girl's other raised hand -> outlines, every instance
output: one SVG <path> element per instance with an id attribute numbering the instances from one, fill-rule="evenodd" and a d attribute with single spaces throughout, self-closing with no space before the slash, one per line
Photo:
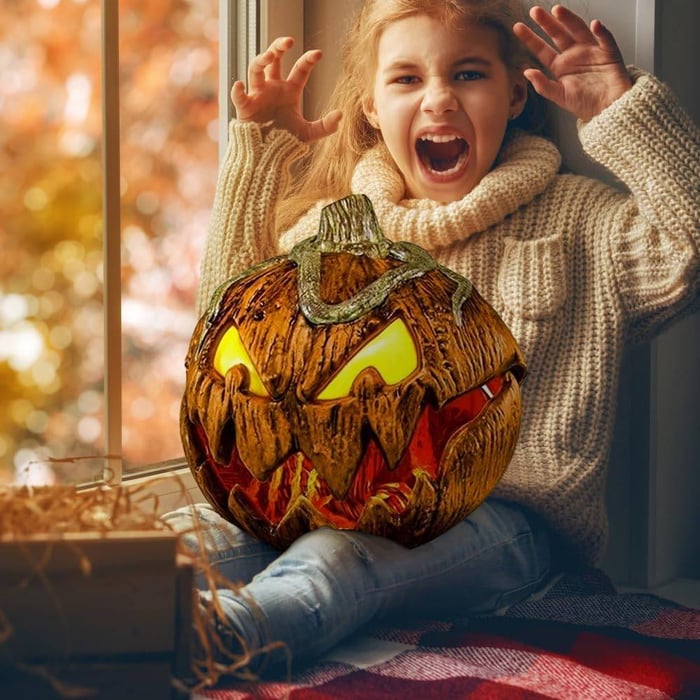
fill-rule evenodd
<path id="1" fill-rule="evenodd" d="M 242 81 L 235 81 L 231 91 L 231 98 L 235 108 L 237 120 L 246 121 L 253 121 L 263 124 L 269 123 L 275 127 L 288 130 L 303 142 L 310 142 L 324 137 L 336 131 L 342 114 L 337 110 L 330 112 L 319 120 L 309 121 L 302 114 L 302 100 L 303 92 L 314 66 L 321 58 L 321 50 L 311 50 L 304 53 L 296 62 L 285 79 L 281 76 L 281 64 L 285 53 L 293 46 L 294 41 L 290 36 L 275 39 L 267 50 L 253 59 L 248 68 L 248 92 Z"/>
<path id="2" fill-rule="evenodd" d="M 589 25 L 580 17 L 570 10 L 560 5 L 555 5 L 550 12 L 538 6 L 531 8 L 530 16 L 550 40 L 551 44 L 542 39 L 525 24 L 517 23 L 512 30 L 550 74 L 551 78 L 539 69 L 525 69 L 524 74 L 539 94 L 584 121 L 590 120 L 628 90 L 632 84 L 620 51 L 612 34 L 599 20 L 595 19 Z"/>

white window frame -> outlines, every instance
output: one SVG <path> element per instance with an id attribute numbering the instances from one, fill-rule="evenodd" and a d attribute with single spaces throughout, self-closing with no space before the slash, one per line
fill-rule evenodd
<path id="1" fill-rule="evenodd" d="M 120 483 L 122 475 L 122 390 L 121 254 L 120 141 L 119 80 L 119 8 L 116 0 L 102 0 L 102 117 L 103 139 L 102 167 L 103 171 L 104 263 L 104 373 L 105 415 L 104 419 L 105 449 L 106 453 L 103 477 L 109 483 Z"/>
<path id="2" fill-rule="evenodd" d="M 196 487 L 183 457 L 153 465 L 140 472 L 124 475 L 122 461 L 122 395 L 121 238 L 119 76 L 119 9 L 117 0 L 101 0 L 102 20 L 103 188 L 104 226 L 104 327 L 105 339 L 104 418 L 105 450 L 103 481 L 112 484 L 144 480 L 156 474 L 173 473 L 194 492 Z M 219 0 L 219 161 L 223 159 L 228 139 L 228 125 L 234 114 L 229 92 L 235 79 L 245 79 L 247 64 L 274 36 L 291 35 L 298 39 L 296 51 L 289 57 L 290 62 L 300 54 L 303 41 L 303 0 Z M 168 494 L 181 493 L 180 485 L 165 485 L 158 489 L 164 497 L 161 505 L 167 510 L 180 504 L 168 499 Z"/>

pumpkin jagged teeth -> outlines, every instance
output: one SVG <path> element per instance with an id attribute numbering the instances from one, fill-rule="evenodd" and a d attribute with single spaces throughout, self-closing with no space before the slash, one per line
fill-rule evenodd
<path id="1" fill-rule="evenodd" d="M 407 484 L 401 483 L 393 483 L 389 484 L 385 484 L 375 495 L 388 503 L 387 504 L 395 513 L 402 513 L 408 508 L 410 503 L 411 489 Z"/>
<path id="2" fill-rule="evenodd" d="M 422 410 L 422 406 L 425 399 L 425 388 L 417 383 L 407 388 L 403 393 L 387 394 L 378 397 L 376 401 L 377 408 L 371 414 L 367 415 L 367 421 L 386 460 L 388 469 L 392 470 L 396 468 L 413 435 Z M 402 415 L 402 420 L 393 422 L 384 420 L 387 415 Z"/>
<path id="3" fill-rule="evenodd" d="M 314 529 L 333 525 L 305 496 L 300 495 L 294 502 L 290 504 L 289 508 L 279 523 L 276 528 L 277 534 L 284 539 L 292 541 L 303 534 L 310 529 Z"/>
<path id="4" fill-rule="evenodd" d="M 396 484 L 388 485 L 367 500 L 357 524 L 358 530 L 369 529 L 377 534 L 378 530 L 383 530 L 383 534 L 396 538 L 409 546 L 413 543 L 413 538 L 422 536 L 432 523 L 433 516 L 438 506 L 438 497 L 431 476 L 422 470 L 416 469 L 412 471 L 415 478 L 412 488 L 403 483 L 401 493 L 396 488 Z"/>
<path id="5" fill-rule="evenodd" d="M 494 395 L 493 393 L 487 385 L 488 384 L 483 384 L 480 388 L 488 398 L 489 400 L 493 399 Z"/>
<path id="6" fill-rule="evenodd" d="M 211 453 L 218 462 L 223 463 L 228 462 L 227 446 L 223 439 L 225 428 L 230 418 L 230 408 L 229 403 L 226 399 L 227 393 L 226 389 L 218 383 L 212 383 L 209 389 L 209 395 L 206 404 L 207 410 L 200 417 L 208 440 Z"/>

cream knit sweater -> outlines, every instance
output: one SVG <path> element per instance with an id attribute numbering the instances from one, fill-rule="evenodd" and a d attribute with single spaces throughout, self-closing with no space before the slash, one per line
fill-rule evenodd
<path id="1" fill-rule="evenodd" d="M 523 388 L 523 419 L 518 448 L 494 495 L 520 502 L 540 513 L 588 562 L 596 563 L 604 550 L 607 528 L 604 506 L 604 483 L 612 436 L 620 367 L 624 342 L 648 339 L 680 313 L 698 307 L 700 235 L 700 133 L 665 86 L 651 76 L 632 70 L 635 86 L 596 118 L 579 126 L 579 136 L 587 154 L 610 169 L 632 193 L 622 193 L 587 177 L 558 174 L 561 158 L 555 146 L 541 138 L 521 134 L 506 144 L 495 168 L 461 201 L 441 205 L 429 200 L 404 200 L 404 183 L 383 146 L 368 152 L 357 166 L 352 191 L 369 195 L 388 239 L 413 241 L 430 251 L 437 260 L 469 278 L 502 317 L 520 343 L 529 368 Z M 289 133 L 233 121 L 228 154 L 222 167 L 202 269 L 198 311 L 203 312 L 216 287 L 253 263 L 291 247 L 298 240 L 316 234 L 321 202 L 277 241 L 272 226 L 276 202 L 284 196 L 290 164 L 307 149 Z"/>

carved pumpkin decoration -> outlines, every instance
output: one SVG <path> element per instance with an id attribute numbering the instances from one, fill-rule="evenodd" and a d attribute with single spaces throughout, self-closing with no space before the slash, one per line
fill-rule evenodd
<path id="1" fill-rule="evenodd" d="M 360 530 L 389 537 L 413 547 L 444 532 L 478 506 L 501 478 L 514 449 L 520 425 L 520 388 L 526 368 L 516 343 L 502 320 L 466 279 L 437 264 L 423 249 L 409 243 L 392 243 L 383 237 L 368 198 L 354 195 L 324 208 L 318 235 L 297 245 L 290 254 L 263 262 L 220 287 L 194 332 L 186 361 L 187 379 L 181 414 L 181 432 L 188 461 L 201 490 L 218 512 L 255 536 L 283 549 L 306 531 L 323 526 Z"/>

